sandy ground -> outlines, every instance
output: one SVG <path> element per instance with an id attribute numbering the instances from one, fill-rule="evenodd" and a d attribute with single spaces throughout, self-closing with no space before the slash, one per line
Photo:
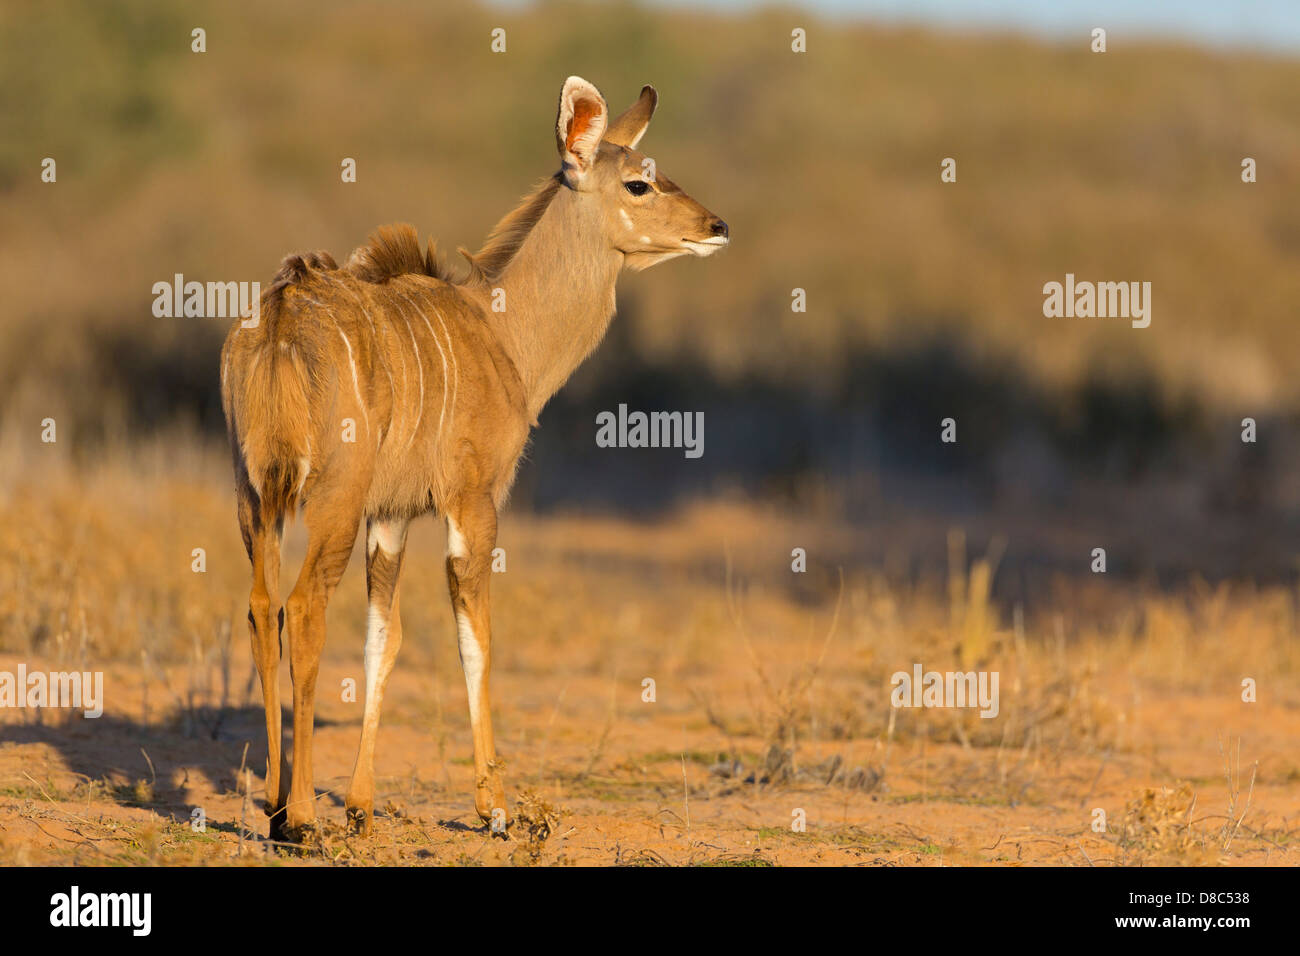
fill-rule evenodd
<path id="1" fill-rule="evenodd" d="M 266 739 L 236 594 L 229 598 L 231 628 L 169 663 L 104 662 L 106 711 L 97 721 L 61 712 L 0 711 L 0 857 L 4 864 L 797 865 L 1130 865 L 1159 862 L 1294 866 L 1300 814 L 1300 707 L 1259 669 L 1275 656 L 1227 662 L 1175 622 L 1163 638 L 1148 628 L 1140 654 L 1129 637 L 1079 632 L 1063 644 L 1031 627 L 1017 638 L 998 610 L 990 611 L 987 662 L 1003 672 L 1003 713 L 992 722 L 953 712 L 890 712 L 886 674 L 915 660 L 946 667 L 952 654 L 951 607 L 848 576 L 842 596 L 831 573 L 789 584 L 789 529 L 762 531 L 708 511 L 665 526 L 577 520 L 514 521 L 502 527 L 511 564 L 493 581 L 496 636 L 493 694 L 498 744 L 519 818 L 508 839 L 493 838 L 473 812 L 469 719 L 440 572 L 441 537 L 431 528 L 412 539 L 402 597 L 407 640 L 389 688 L 377 754 L 376 828 L 367 839 L 346 834 L 342 798 L 355 756 L 362 705 L 336 690 L 361 677 L 361 562 L 355 560 L 331 609 L 329 641 L 320 679 L 314 754 L 322 838 L 304 850 L 270 847 L 261 804 Z M 1253 666 L 1261 679 L 1261 702 L 1243 704 L 1235 672 Z M 56 668 L 57 657 L 5 654 L 0 670 Z M 641 699 L 646 677 L 655 679 L 655 701 Z"/>

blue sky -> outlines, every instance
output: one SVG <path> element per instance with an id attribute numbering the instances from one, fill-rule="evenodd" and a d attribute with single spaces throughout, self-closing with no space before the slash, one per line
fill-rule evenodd
<path id="1" fill-rule="evenodd" d="M 829 15 L 898 22 L 911 22 L 956 28 L 971 27 L 1014 30 L 1051 37 L 1088 32 L 1095 26 L 1106 27 L 1112 46 L 1119 41 L 1115 34 L 1127 30 L 1147 36 L 1163 36 L 1189 40 L 1206 46 L 1261 48 L 1286 53 L 1300 53 L 1300 0 L 786 0 L 790 5 L 805 6 Z M 742 8 L 760 5 L 748 0 L 656 0 L 666 4 L 724 8 Z"/>

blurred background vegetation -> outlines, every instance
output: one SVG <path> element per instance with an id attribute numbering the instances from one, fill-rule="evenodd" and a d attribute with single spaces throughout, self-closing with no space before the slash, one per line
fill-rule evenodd
<path id="1" fill-rule="evenodd" d="M 216 360 L 225 320 L 153 318 L 153 283 L 172 279 L 268 281 L 283 254 L 322 247 L 342 258 L 379 224 L 408 220 L 449 250 L 476 246 L 521 193 L 557 166 L 552 132 L 558 88 L 569 73 L 592 79 L 618 111 L 649 81 L 662 99 L 644 146 L 666 173 L 732 225 L 732 248 L 707 262 L 681 261 L 622 280 L 612 337 L 546 412 L 521 477 L 515 507 L 656 511 L 687 496 L 734 494 L 879 530 L 921 513 L 945 529 L 923 537 L 942 555 L 946 521 L 1011 536 L 1010 562 L 1078 567 L 1101 532 L 1132 537 L 1127 568 L 1274 575 L 1293 572 L 1300 499 L 1289 476 L 1300 466 L 1300 337 L 1294 324 L 1300 295 L 1300 61 L 1262 52 L 1225 52 L 1151 41 L 1115 43 L 1104 56 L 1072 43 L 824 19 L 795 8 L 705 13 L 618 3 L 545 2 L 519 9 L 389 0 L 358 6 L 297 0 L 257 5 L 83 2 L 0 5 L 0 408 L 5 462 L 17 470 L 44 454 L 93 460 L 106 441 L 120 448 L 167 429 L 222 441 Z M 661 452 L 597 453 L 594 413 L 617 406 L 706 411 L 705 457 L 695 462 Z M 1119 319 L 1044 319 L 1042 286 L 1070 272 L 1082 279 L 1152 282 L 1153 323 L 1142 331 Z M 60 422 L 58 452 L 36 441 L 44 417 Z M 958 420 L 958 445 L 939 444 L 940 419 Z M 791 27 L 808 30 L 808 54 L 790 53 Z M 1242 417 L 1260 421 L 1259 443 L 1240 442 Z M 41 159 L 57 159 L 58 184 L 40 182 Z M 940 183 L 942 158 L 957 159 L 958 183 Z M 1244 156 L 1258 160 L 1259 183 L 1241 183 Z M 357 159 L 358 182 L 340 182 L 341 158 Z M 207 30 L 207 53 L 190 52 L 192 28 Z M 492 28 L 506 28 L 507 53 L 490 51 Z M 807 290 L 808 312 L 790 311 L 793 288 Z"/>

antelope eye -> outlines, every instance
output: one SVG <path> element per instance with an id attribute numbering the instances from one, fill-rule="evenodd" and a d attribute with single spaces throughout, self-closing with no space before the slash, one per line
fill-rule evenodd
<path id="1" fill-rule="evenodd" d="M 649 184 L 641 180 L 633 180 L 625 182 L 625 187 L 628 192 L 635 196 L 641 196 L 647 193 L 650 188 Z"/>

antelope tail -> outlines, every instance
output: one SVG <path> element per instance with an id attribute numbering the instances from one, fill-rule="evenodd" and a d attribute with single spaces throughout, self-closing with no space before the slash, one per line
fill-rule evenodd
<path id="1" fill-rule="evenodd" d="M 229 376 L 223 385 L 223 397 L 232 446 L 259 498 L 264 516 L 275 518 L 294 512 L 311 466 L 312 408 L 320 391 L 319 362 L 312 342 L 295 333 L 293 310 L 286 316 L 284 292 L 310 265 L 294 255 L 286 261 L 271 288 L 262 296 L 259 327 L 247 331 L 251 337 L 242 348 L 231 348 L 240 336 L 234 334 L 226 347 L 232 351 Z"/>

